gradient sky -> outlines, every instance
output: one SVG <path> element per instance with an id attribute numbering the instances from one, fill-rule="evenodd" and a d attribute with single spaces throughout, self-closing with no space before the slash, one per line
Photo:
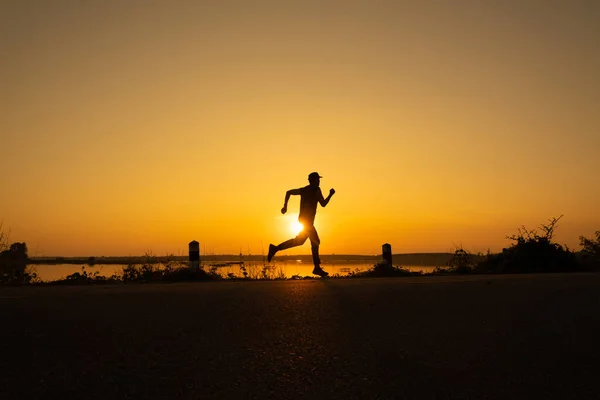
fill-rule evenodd
<path id="1" fill-rule="evenodd" d="M 379 254 L 382 243 L 390 242 L 395 253 L 453 251 L 459 244 L 472 251 L 500 250 L 523 223 L 532 228 L 564 213 L 555 238 L 576 249 L 579 235 L 591 236 L 600 226 L 600 2 L 592 0 L 302 1 L 48 1 L 6 0 L 0 2 L 0 218 L 13 241 L 26 241 L 31 255 L 92 255 L 187 254 L 187 242 L 198 239 L 202 252 L 255 254 L 292 236 L 290 226 L 299 204 L 297 196 L 291 200 L 287 217 L 280 214 L 286 189 L 304 186 L 311 171 L 321 172 L 324 195 L 332 186 L 337 192 L 328 207 L 318 211 L 316 224 L 322 240 L 321 253 Z M 310 253 L 307 245 L 285 254 Z"/>

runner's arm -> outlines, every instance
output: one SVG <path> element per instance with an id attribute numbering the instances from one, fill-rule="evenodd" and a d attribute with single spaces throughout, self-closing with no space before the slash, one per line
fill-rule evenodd
<path id="1" fill-rule="evenodd" d="M 291 189 L 286 192 L 285 200 L 284 201 L 284 205 L 281 211 L 283 215 L 284 214 L 287 212 L 287 206 L 289 199 L 292 195 L 299 195 L 301 194 L 301 190 L 299 189 Z"/>
<path id="2" fill-rule="evenodd" d="M 319 198 L 318 200 L 322 207 L 325 207 L 329 202 L 331 198 L 335 192 L 334 188 L 330 189 L 330 192 L 327 198 L 324 199 L 321 191 L 319 189 Z"/>

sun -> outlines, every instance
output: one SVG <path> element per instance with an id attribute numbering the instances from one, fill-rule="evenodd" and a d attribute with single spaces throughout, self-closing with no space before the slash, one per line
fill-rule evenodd
<path id="1" fill-rule="evenodd" d="M 300 222 L 296 220 L 297 221 L 292 221 L 290 225 L 290 231 L 293 233 L 291 234 L 298 235 L 304 228 L 304 226 Z"/>

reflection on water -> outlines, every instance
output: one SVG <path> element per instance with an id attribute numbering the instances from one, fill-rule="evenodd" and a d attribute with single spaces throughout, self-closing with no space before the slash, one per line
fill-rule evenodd
<path id="1" fill-rule="evenodd" d="M 212 266 L 208 264 L 203 265 L 204 271 L 212 270 L 224 278 L 233 277 L 241 278 L 245 276 L 252 279 L 285 277 L 286 278 L 312 276 L 313 265 L 294 261 L 278 262 L 266 265 L 261 262 L 246 262 L 243 267 L 239 265 L 228 265 Z M 121 276 L 126 264 L 102 264 L 92 265 L 64 264 L 38 264 L 28 266 L 29 271 L 36 273 L 41 280 L 46 282 L 63 279 L 72 274 L 85 271 L 89 274 L 96 274 L 100 276 L 109 277 L 114 275 Z M 346 276 L 353 272 L 365 271 L 373 267 L 373 263 L 354 263 L 340 262 L 342 263 L 322 264 L 323 268 L 332 275 Z M 416 272 L 432 272 L 435 266 L 401 266 L 404 268 Z M 158 263 L 157 267 L 164 267 Z"/>

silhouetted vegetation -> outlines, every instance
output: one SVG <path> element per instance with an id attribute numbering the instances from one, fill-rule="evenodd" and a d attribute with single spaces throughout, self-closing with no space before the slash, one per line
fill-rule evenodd
<path id="1" fill-rule="evenodd" d="M 189 268 L 187 265 L 181 264 L 176 265 L 168 264 L 161 268 L 159 265 L 147 263 L 140 266 L 134 265 L 129 265 L 123 269 L 123 273 L 121 278 L 124 283 L 178 282 L 195 281 L 201 281 L 221 279 L 218 275 L 205 271 L 201 268 L 195 271 Z"/>
<path id="2" fill-rule="evenodd" d="M 499 253 L 473 254 L 462 247 L 457 248 L 453 254 L 435 254 L 439 259 L 448 258 L 445 266 L 436 268 L 433 274 L 463 274 L 476 273 L 483 274 L 595 271 L 600 271 L 600 231 L 595 231 L 595 238 L 580 237 L 581 250 L 576 253 L 554 241 L 554 234 L 562 215 L 557 218 L 551 218 L 547 224 L 542 224 L 539 228 L 530 230 L 524 226 L 518 229 L 516 234 L 506 237 L 514 243 Z M 108 277 L 100 275 L 100 271 L 90 272 L 83 265 L 81 271 L 49 284 L 100 284 L 203 281 L 224 279 L 235 280 L 265 280 L 286 279 L 283 269 L 264 264 L 257 265 L 241 263 L 238 274 L 231 272 L 222 277 L 218 272 L 218 268 L 221 264 L 207 264 L 195 270 L 173 255 L 157 257 L 151 254 L 147 254 L 142 257 L 135 257 L 140 263 L 129 263 L 120 273 Z M 9 245 L 9 235 L 4 232 L 0 222 L 0 284 L 23 284 L 40 283 L 35 272 L 28 271 L 27 266 L 29 262 L 26 243 L 13 243 Z M 429 275 L 384 263 L 377 263 L 369 270 L 352 272 L 346 277 L 399 277 Z M 90 257 L 85 260 L 85 264 L 92 265 L 105 257 Z M 295 275 L 290 279 L 299 279 L 312 278 Z"/>
<path id="3" fill-rule="evenodd" d="M 349 277 L 391 277 L 414 276 L 418 276 L 423 275 L 419 272 L 413 272 L 390 264 L 384 263 L 379 263 L 374 265 L 371 269 L 365 271 L 351 272 Z"/>
<path id="4" fill-rule="evenodd" d="M 2 223 L 0 223 L 0 284 L 19 284 L 30 283 L 36 280 L 37 276 L 26 271 L 28 256 L 26 243 L 13 243 L 9 245 L 9 235 L 2 230 Z"/>
<path id="5" fill-rule="evenodd" d="M 221 279 L 220 276 L 207 272 L 201 269 L 194 271 L 190 269 L 187 265 L 181 264 L 163 266 L 158 264 L 148 263 L 140 265 L 128 265 L 124 267 L 121 274 L 114 274 L 109 277 L 100 275 L 100 271 L 88 272 L 85 266 L 81 266 L 81 272 L 77 272 L 67 276 L 63 279 L 48 282 L 48 284 L 68 285 L 91 284 L 111 284 L 152 283 L 166 283 L 181 282 L 200 281 Z"/>
<path id="6" fill-rule="evenodd" d="M 448 261 L 448 268 L 445 269 L 445 272 L 457 273 L 462 274 L 469 273 L 473 273 L 476 267 L 475 256 L 463 248 L 461 247 L 456 249 L 454 254 L 452 258 Z M 440 268 L 435 271 L 440 273 Z"/>
<path id="7" fill-rule="evenodd" d="M 537 229 L 529 230 L 524 226 L 519 229 L 516 235 L 508 236 L 514 243 L 497 254 L 488 254 L 483 261 L 477 264 L 476 271 L 484 273 L 532 273 L 555 272 L 570 272 L 580 270 L 574 253 L 567 248 L 553 241 L 553 237 L 558 222 L 563 216 L 556 218 L 550 218 L 549 223 L 540 225 L 541 234 Z"/>
<path id="8" fill-rule="evenodd" d="M 81 267 L 81 272 L 77 272 L 69 275 L 64 279 L 52 282 L 53 284 L 66 285 L 98 284 L 113 284 L 121 282 L 121 280 L 119 276 L 114 275 L 110 277 L 106 277 L 99 274 L 99 271 L 89 272 L 85 269 L 85 265 Z"/>
<path id="9" fill-rule="evenodd" d="M 130 264 L 123 268 L 121 279 L 124 283 L 139 283 L 162 282 L 178 282 L 211 280 L 221 278 L 216 275 L 199 268 L 198 270 L 193 270 L 185 264 L 174 261 L 174 256 L 158 257 L 148 252 L 144 257 L 144 262 L 140 265 Z"/>
<path id="10" fill-rule="evenodd" d="M 12 243 L 8 249 L 0 252 L 0 282 L 5 283 L 12 283 L 17 284 L 28 283 L 34 277 L 26 273 L 27 259 L 27 247 L 25 243 Z"/>
<path id="11" fill-rule="evenodd" d="M 595 231 L 595 239 L 590 239 L 580 235 L 580 245 L 582 246 L 581 255 L 581 259 L 580 263 L 584 269 L 593 270 L 600 270 L 600 231 Z"/>
<path id="12" fill-rule="evenodd" d="M 543 224 L 537 229 L 529 229 L 524 226 L 518 229 L 517 234 L 506 237 L 514 242 L 510 246 L 495 254 L 489 252 L 485 255 L 479 254 L 474 255 L 462 248 L 457 249 L 447 268 L 435 270 L 439 272 L 466 273 L 534 273 L 557 272 L 571 272 L 589 270 L 598 263 L 592 260 L 597 260 L 599 236 L 596 241 L 581 237 L 581 243 L 584 248 L 583 253 L 589 254 L 589 260 L 587 265 L 578 261 L 577 255 L 567 247 L 553 241 L 554 234 L 562 215 L 557 218 L 551 218 L 547 224 Z"/>
<path id="13" fill-rule="evenodd" d="M 493 274 L 510 273 L 536 273 L 559 272 L 595 271 L 600 270 L 600 230 L 595 233 L 595 240 L 580 236 L 580 243 L 582 250 L 578 253 L 571 251 L 567 246 L 563 246 L 553 241 L 558 222 L 563 216 L 556 218 L 551 218 L 547 224 L 543 224 L 537 229 L 527 229 L 524 225 L 513 235 L 506 237 L 514 242 L 499 253 L 473 254 L 462 248 L 456 250 L 454 255 L 444 268 L 436 268 L 434 274 L 445 273 L 489 273 Z"/>
<path id="14" fill-rule="evenodd" d="M 8 237 L 9 235 L 3 231 L 3 224 L 4 223 L 0 222 L 0 252 L 2 252 L 8 249 L 8 245 L 9 239 Z"/>

